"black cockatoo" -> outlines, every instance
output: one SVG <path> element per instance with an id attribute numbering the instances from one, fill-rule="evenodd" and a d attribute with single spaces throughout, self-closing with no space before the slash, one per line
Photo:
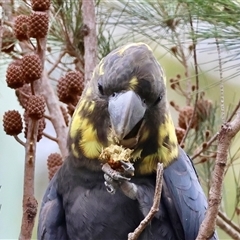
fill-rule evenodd
<path id="1" fill-rule="evenodd" d="M 62 239 L 99 240 L 123 240 L 128 238 L 128 233 L 133 232 L 149 211 L 152 205 L 155 188 L 157 162 L 164 164 L 163 186 L 159 210 L 138 239 L 155 240 L 179 239 L 194 240 L 198 233 L 199 227 L 204 218 L 207 205 L 207 201 L 191 161 L 178 144 L 173 123 L 167 106 L 166 91 L 166 80 L 162 69 L 154 56 L 150 47 L 143 43 L 131 43 L 116 49 L 103 58 L 95 69 L 92 78 L 86 85 L 71 122 L 68 141 L 69 155 L 50 183 L 43 199 L 39 217 L 38 232 L 38 239 L 58 240 Z M 107 163 L 102 162 L 100 156 L 103 150 L 111 145 L 115 145 L 131 150 L 129 162 L 119 160 L 121 171 L 115 170 Z M 210 239 L 218 239 L 214 232 Z"/>

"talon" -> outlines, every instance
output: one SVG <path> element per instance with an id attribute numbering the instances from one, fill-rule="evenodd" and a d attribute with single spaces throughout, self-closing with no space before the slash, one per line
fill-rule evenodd
<path id="1" fill-rule="evenodd" d="M 121 160 L 120 161 L 120 162 L 122 166 L 123 170 L 124 168 L 124 173 L 127 175 L 134 176 L 134 173 L 135 169 L 133 165 L 132 164 L 132 163 Z"/>
<path id="2" fill-rule="evenodd" d="M 108 192 L 111 194 L 115 194 L 116 190 L 113 186 L 105 181 L 104 183 Z"/>
<path id="3" fill-rule="evenodd" d="M 113 179 L 117 181 L 128 181 L 131 179 L 124 176 L 120 175 L 122 174 L 117 171 L 112 169 L 108 163 L 104 163 L 106 164 L 103 164 L 102 168 L 103 172 L 110 176 Z"/>

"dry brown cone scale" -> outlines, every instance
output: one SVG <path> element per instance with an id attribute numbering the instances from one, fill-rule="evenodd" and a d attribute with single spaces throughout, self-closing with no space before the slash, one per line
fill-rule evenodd
<path id="1" fill-rule="evenodd" d="M 3 118 L 3 124 L 4 130 L 8 136 L 9 135 L 14 136 L 20 134 L 22 131 L 23 127 L 22 118 L 19 112 L 15 110 L 12 110 L 5 112 Z"/>
<path id="2" fill-rule="evenodd" d="M 8 87 L 9 87 L 14 89 L 19 88 L 23 86 L 25 81 L 24 81 L 22 73 L 22 69 L 20 65 L 13 63 L 12 63 L 8 65 L 6 76 L 6 80 Z"/>
<path id="3" fill-rule="evenodd" d="M 16 19 L 14 25 L 14 31 L 16 38 L 20 41 L 28 40 L 29 39 L 28 28 L 28 23 L 29 19 L 28 16 L 24 15 L 18 15 Z"/>
<path id="4" fill-rule="evenodd" d="M 26 83 L 30 83 L 36 80 L 40 79 L 42 72 L 42 66 L 41 61 L 38 55 L 34 54 L 26 54 L 22 59 L 22 63 L 21 65 L 23 77 Z"/>
<path id="5" fill-rule="evenodd" d="M 29 17 L 29 37 L 36 38 L 38 39 L 43 38 L 47 36 L 49 19 L 48 13 L 39 11 L 35 12 L 33 12 Z"/>
<path id="6" fill-rule="evenodd" d="M 175 130 L 178 142 L 180 144 L 185 135 L 186 131 L 186 130 L 180 127 L 176 127 Z"/>
<path id="7" fill-rule="evenodd" d="M 44 11 L 49 10 L 51 2 L 50 0 L 31 0 L 32 9 L 35 11 Z"/>
<path id="8" fill-rule="evenodd" d="M 33 119 L 38 120 L 44 117 L 45 107 L 45 101 L 43 97 L 44 96 L 35 95 L 31 95 L 29 98 L 28 104 L 27 107 L 27 111 L 28 117 L 32 118 Z"/>
<path id="9" fill-rule="evenodd" d="M 60 101 L 67 104 L 71 104 L 75 107 L 82 93 L 84 86 L 84 79 L 82 73 L 81 73 L 77 71 L 70 71 L 64 76 L 59 79 L 57 86 L 57 94 Z"/>
<path id="10" fill-rule="evenodd" d="M 49 180 L 51 180 L 54 175 L 62 164 L 63 163 L 61 155 L 58 153 L 53 153 L 48 156 L 47 162 L 48 172 Z"/>
<path id="11" fill-rule="evenodd" d="M 194 108 L 190 106 L 186 106 L 182 108 L 179 111 L 178 123 L 179 127 L 186 130 L 187 129 L 189 124 L 192 118 L 192 122 L 190 128 L 197 129 L 198 125 L 198 119 L 196 114 L 195 113 L 193 117 L 194 109 Z"/>

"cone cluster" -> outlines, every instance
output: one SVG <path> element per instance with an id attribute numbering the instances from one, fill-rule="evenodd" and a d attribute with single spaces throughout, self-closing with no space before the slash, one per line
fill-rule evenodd
<path id="1" fill-rule="evenodd" d="M 190 106 L 180 107 L 173 101 L 170 101 L 170 105 L 178 112 L 179 112 L 178 121 L 178 125 L 175 130 L 179 144 L 182 140 L 189 126 L 190 128 L 191 129 L 198 130 L 200 124 L 210 117 L 212 106 L 212 101 L 208 100 L 209 99 L 204 99 L 204 93 L 201 93 L 199 99 L 196 104 L 196 108 L 194 113 L 194 106 Z M 181 95 L 186 96 L 186 94 L 180 83 L 181 77 L 179 74 L 174 78 L 170 79 L 170 85 L 173 90 L 177 92 L 183 94 Z M 191 85 L 191 91 L 193 92 L 197 90 L 195 85 Z"/>
<path id="2" fill-rule="evenodd" d="M 57 88 L 57 94 L 60 101 L 67 104 L 73 104 L 74 106 L 77 104 L 78 100 L 82 93 L 84 86 L 84 81 L 83 76 L 80 72 L 76 71 L 70 71 L 63 77 L 58 81 Z"/>
<path id="3" fill-rule="evenodd" d="M 36 80 L 40 79 L 42 71 L 42 65 L 39 57 L 35 54 L 27 54 L 21 59 L 23 60 L 16 61 L 10 64 L 9 65 L 7 69 L 6 79 L 7 85 L 11 88 L 16 89 L 21 87 L 26 83 L 31 83 Z"/>
<path id="4" fill-rule="evenodd" d="M 54 153 L 49 155 L 47 160 L 48 174 L 49 180 L 51 180 L 54 175 L 60 167 L 62 164 L 63 163 L 61 155 L 58 153 Z"/>
<path id="5" fill-rule="evenodd" d="M 29 40 L 30 37 L 38 39 L 46 37 L 48 31 L 49 17 L 47 11 L 50 7 L 50 0 L 32 0 L 31 3 L 33 12 L 28 16 L 24 15 L 20 15 L 16 18 L 14 26 L 14 31 L 16 38 L 20 41 Z"/>

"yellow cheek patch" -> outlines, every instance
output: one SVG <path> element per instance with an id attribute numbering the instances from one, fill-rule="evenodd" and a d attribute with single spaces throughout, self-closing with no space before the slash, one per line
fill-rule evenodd
<path id="1" fill-rule="evenodd" d="M 70 136 L 72 139 L 76 137 L 77 136 L 79 131 L 79 127 L 81 123 L 81 120 L 79 114 L 78 116 L 78 112 L 75 112 L 73 116 L 70 128 Z"/>
<path id="2" fill-rule="evenodd" d="M 138 169 L 137 170 L 138 173 L 142 175 L 149 174 L 150 174 L 156 171 L 156 169 L 158 161 L 159 158 L 155 156 L 157 156 L 157 154 L 153 154 L 155 155 L 151 155 L 146 157 L 142 160 L 140 165 Z"/>
<path id="3" fill-rule="evenodd" d="M 173 159 L 177 158 L 178 154 L 178 147 L 177 138 L 175 133 L 175 129 L 171 118 L 170 115 L 166 115 L 165 120 L 165 122 L 160 125 L 158 131 L 158 146 L 159 146 L 156 152 L 152 154 L 145 157 L 141 162 L 137 170 L 138 173 L 143 174 L 150 174 L 155 171 L 157 167 L 157 163 L 159 162 L 163 163 L 164 167 L 168 166 L 172 161 Z"/>
<path id="4" fill-rule="evenodd" d="M 160 150 L 161 162 L 166 166 L 174 159 L 178 156 L 178 145 L 177 138 L 175 132 L 175 128 L 172 120 L 170 116 L 171 115 L 166 115 L 164 123 L 160 125 L 159 130 L 159 137 L 158 142 L 160 147 L 161 145 Z M 167 137 L 168 139 L 167 143 L 163 142 L 166 140 Z"/>
<path id="5" fill-rule="evenodd" d="M 81 123 L 81 125 L 79 129 L 81 133 L 81 137 L 78 144 L 79 144 L 79 146 L 85 156 L 86 157 L 91 159 L 98 158 L 101 152 L 102 148 L 103 147 L 98 138 L 96 129 L 94 129 L 93 125 L 89 121 L 88 119 L 83 119 Z"/>
<path id="6" fill-rule="evenodd" d="M 136 86 L 138 85 L 138 81 L 137 77 L 134 76 L 129 82 L 129 89 L 134 90 L 135 90 Z"/>

